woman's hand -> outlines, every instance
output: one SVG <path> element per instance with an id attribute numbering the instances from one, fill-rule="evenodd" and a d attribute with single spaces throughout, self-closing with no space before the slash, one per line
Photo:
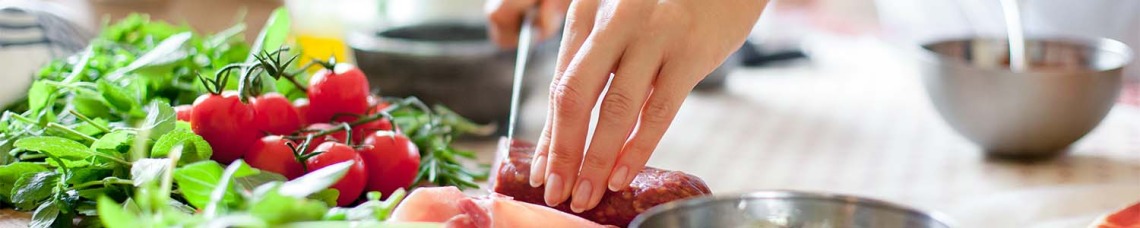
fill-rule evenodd
<path id="1" fill-rule="evenodd" d="M 606 188 L 616 191 L 626 188 L 638 172 L 643 168 L 686 97 L 695 85 L 718 66 L 743 43 L 767 2 L 763 0 L 575 0 L 570 5 L 550 95 L 551 103 L 545 127 L 539 140 L 530 181 L 531 185 L 537 187 L 545 184 L 545 200 L 548 205 L 557 205 L 572 197 L 570 206 L 576 213 L 590 209 L 599 203 Z M 516 42 L 506 38 L 517 35 L 519 21 L 525 8 L 536 4 L 536 0 L 503 0 L 491 3 L 492 35 L 501 44 Z M 602 99 L 598 121 L 589 146 L 585 145 L 592 110 L 598 99 Z M 539 8 L 554 8 L 552 0 L 538 0 Z M 508 5 L 524 10 L 510 9 L 511 15 L 502 15 Z M 540 18 L 547 18 L 551 10 L 539 10 Z M 552 22 L 546 21 L 537 24 L 548 27 Z M 610 80 L 607 93 L 600 94 Z"/>

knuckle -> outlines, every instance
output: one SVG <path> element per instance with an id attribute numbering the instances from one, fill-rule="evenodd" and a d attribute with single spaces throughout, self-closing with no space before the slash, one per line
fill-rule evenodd
<path id="1" fill-rule="evenodd" d="M 556 148 L 548 153 L 552 154 L 549 159 L 549 164 L 553 167 L 557 169 L 568 169 L 572 167 L 577 167 L 580 160 L 580 153 L 576 150 L 571 149 L 563 147 L 561 148 Z"/>
<path id="2" fill-rule="evenodd" d="M 584 170 L 593 170 L 602 171 L 607 170 L 612 166 L 611 159 L 604 158 L 604 157 L 599 155 L 595 156 L 588 155 L 583 159 L 582 168 Z"/>
<path id="3" fill-rule="evenodd" d="M 555 105 L 556 109 L 556 115 L 579 115 L 587 111 L 589 105 L 584 100 L 583 94 L 573 86 L 567 85 L 570 83 L 558 83 L 552 91 L 552 101 Z"/>
<path id="4" fill-rule="evenodd" d="M 666 125 L 671 121 L 670 117 L 672 116 L 673 108 L 670 102 L 663 102 L 651 102 L 647 104 L 644 112 L 642 116 L 642 121 L 649 126 L 653 126 Z"/>
<path id="5" fill-rule="evenodd" d="M 602 116 L 618 116 L 629 115 L 635 111 L 636 102 L 634 100 L 629 94 L 628 92 L 617 90 L 612 86 L 609 91 L 603 99 L 602 107 L 600 111 Z M 608 120 L 613 118 L 603 118 Z"/>

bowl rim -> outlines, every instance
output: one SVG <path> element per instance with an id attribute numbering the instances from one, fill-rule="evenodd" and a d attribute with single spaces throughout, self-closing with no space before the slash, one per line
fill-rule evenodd
<path id="1" fill-rule="evenodd" d="M 954 36 L 935 39 L 917 44 L 917 48 L 920 55 L 920 59 L 930 62 L 941 63 L 949 63 L 958 66 L 984 70 L 988 70 L 1021 74 L 1054 75 L 1089 73 L 1096 73 L 1120 70 L 1129 66 L 1135 57 L 1134 50 L 1129 46 L 1122 42 L 1111 38 L 1090 36 L 1060 35 L 1026 35 L 1025 41 L 1049 41 L 1062 42 L 1081 46 L 1087 48 L 1094 48 L 1101 52 L 1117 54 L 1122 58 L 1119 64 L 1116 64 L 1110 67 L 1037 71 L 1029 70 L 1021 72 L 1014 72 L 1007 68 L 985 67 L 980 67 L 975 64 L 971 64 L 958 58 L 953 58 L 926 48 L 932 45 L 951 42 L 969 41 L 976 40 L 993 40 L 1002 41 L 1008 39 L 1000 36 Z"/>
<path id="2" fill-rule="evenodd" d="M 762 190 L 740 193 L 718 194 L 670 202 L 655 206 L 641 213 L 630 222 L 630 227 L 644 223 L 652 216 L 673 210 L 696 207 L 705 204 L 726 201 L 734 201 L 744 199 L 804 199 L 837 201 L 844 204 L 853 204 L 887 210 L 902 212 L 911 215 L 924 216 L 935 222 L 951 227 L 957 227 L 955 222 L 948 215 L 932 210 L 925 210 L 873 198 L 846 194 L 804 191 L 798 190 Z"/>
<path id="3" fill-rule="evenodd" d="M 382 29 L 365 29 L 348 32 L 346 36 L 346 45 L 355 51 L 382 52 L 403 54 L 428 57 L 482 56 L 497 54 L 502 51 L 498 47 L 491 43 L 489 39 L 485 40 L 441 41 L 427 41 L 393 38 L 377 36 L 375 34 L 385 30 L 430 25 L 455 25 L 469 27 L 486 28 L 486 23 L 479 23 L 447 20 L 449 21 L 436 21 L 392 27 L 386 27 Z"/>

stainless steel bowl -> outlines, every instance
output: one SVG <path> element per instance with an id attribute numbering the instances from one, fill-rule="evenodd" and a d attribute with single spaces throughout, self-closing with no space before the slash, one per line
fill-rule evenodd
<path id="1" fill-rule="evenodd" d="M 1008 70 L 1008 45 L 1004 39 L 973 38 L 948 40 L 924 45 L 924 80 L 927 93 L 944 120 L 960 134 L 982 147 L 989 155 L 1010 158 L 1047 158 L 1064 152 L 1065 148 L 1093 129 L 1104 117 L 1112 107 L 1121 87 L 1121 68 L 1132 60 L 1131 51 L 1124 43 L 1108 39 L 1042 38 L 1026 40 L 1030 68 L 1022 73 Z"/>
<path id="2" fill-rule="evenodd" d="M 784 227 L 807 228 L 827 228 L 834 227 L 857 228 L 867 227 L 880 228 L 892 228 L 896 227 L 917 228 L 929 227 L 936 228 L 952 227 L 940 214 L 925 212 L 899 205 L 882 201 L 851 196 L 791 191 L 761 191 L 737 195 L 709 196 L 665 204 L 652 208 L 635 218 L 629 227 L 638 228 L 659 228 L 718 227 L 780 228 Z"/>

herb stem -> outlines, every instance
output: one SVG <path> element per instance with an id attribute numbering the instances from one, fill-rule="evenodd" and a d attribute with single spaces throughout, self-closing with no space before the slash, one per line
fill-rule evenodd
<path id="1" fill-rule="evenodd" d="M 98 124 L 88 117 L 72 109 L 73 110 L 69 110 L 70 113 L 74 115 L 81 120 L 90 124 L 96 128 L 102 131 L 107 132 L 111 132 L 112 130 L 105 126 Z"/>
<path id="2" fill-rule="evenodd" d="M 46 127 L 58 130 L 81 138 L 88 141 L 93 142 L 97 141 L 97 139 L 77 131 L 73 129 L 68 128 L 62 125 L 55 123 L 48 123 Z"/>
<path id="3" fill-rule="evenodd" d="M 47 156 L 43 154 L 24 154 L 18 157 L 18 159 L 22 161 L 29 160 L 35 160 L 47 158 L 49 156 Z"/>
<path id="4" fill-rule="evenodd" d="M 39 124 L 38 121 L 33 120 L 29 118 L 19 114 L 12 113 L 11 115 L 8 115 L 14 119 L 27 123 L 37 125 Z"/>
<path id="5" fill-rule="evenodd" d="M 124 185 L 133 185 L 132 181 L 115 178 L 107 178 L 109 179 L 91 181 L 75 185 L 73 188 L 78 189 L 83 189 L 95 186 L 102 186 L 115 184 Z"/>

